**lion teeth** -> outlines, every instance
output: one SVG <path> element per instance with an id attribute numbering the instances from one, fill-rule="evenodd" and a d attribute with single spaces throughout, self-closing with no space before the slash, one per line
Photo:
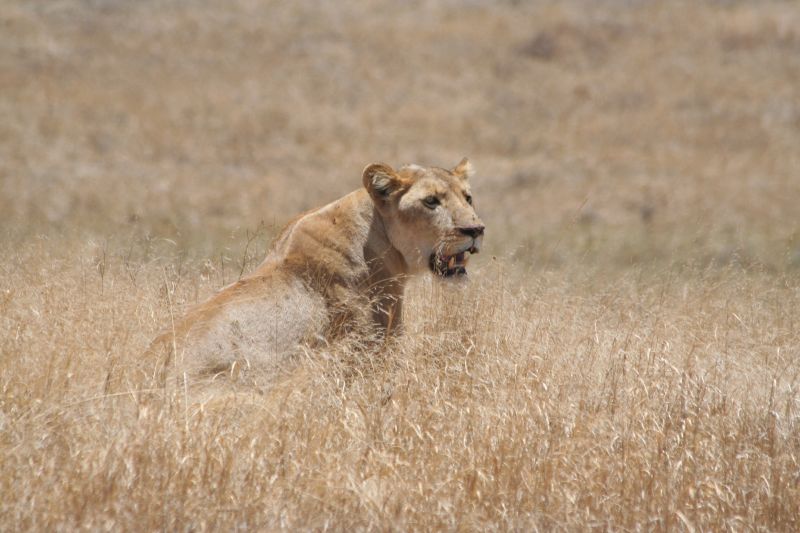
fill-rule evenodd
<path id="1" fill-rule="evenodd" d="M 467 264 L 471 255 L 469 251 L 466 250 L 450 256 L 444 255 L 437 259 L 437 264 L 440 265 L 442 270 L 447 271 L 464 270 L 464 268 Z"/>

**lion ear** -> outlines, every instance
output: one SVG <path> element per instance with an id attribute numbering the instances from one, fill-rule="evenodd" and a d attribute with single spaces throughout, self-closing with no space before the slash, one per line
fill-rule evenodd
<path id="1" fill-rule="evenodd" d="M 474 167 L 466 157 L 465 157 L 450 171 L 455 175 L 465 180 L 471 178 L 474 174 Z"/>
<path id="2" fill-rule="evenodd" d="M 388 165 L 383 163 L 374 163 L 367 166 L 364 170 L 362 176 L 363 184 L 375 202 L 379 202 L 384 200 L 392 193 L 402 187 L 402 180 L 398 174 Z"/>

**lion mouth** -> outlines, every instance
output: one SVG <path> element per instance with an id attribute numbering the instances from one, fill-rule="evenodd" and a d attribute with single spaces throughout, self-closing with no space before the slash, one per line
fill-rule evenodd
<path id="1" fill-rule="evenodd" d="M 437 275 L 443 277 L 463 276 L 467 274 L 466 267 L 471 254 L 477 253 L 477 249 L 474 247 L 453 255 L 438 254 L 436 253 L 432 254 L 429 261 L 432 272 Z"/>

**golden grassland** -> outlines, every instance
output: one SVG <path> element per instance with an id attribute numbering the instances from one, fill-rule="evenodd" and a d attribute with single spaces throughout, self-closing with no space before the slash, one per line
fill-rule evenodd
<path id="1" fill-rule="evenodd" d="M 2 425 L 2 521 L 10 530 L 97 529 L 526 529 L 797 529 L 800 510 L 797 349 L 800 339 L 796 322 L 800 291 L 797 280 L 737 271 L 630 273 L 599 283 L 582 273 L 544 273 L 527 280 L 508 274 L 499 263 L 480 268 L 472 285 L 456 294 L 427 279 L 411 289 L 407 335 L 379 353 L 362 353 L 335 346 L 310 354 L 269 386 L 232 384 L 211 397 L 173 383 L 162 389 L 153 384 L 154 364 L 137 355 L 171 310 L 211 289 L 198 269 L 146 266 L 132 279 L 121 259 L 110 261 L 104 274 L 38 249 L 2 276 L 15 282 L 3 292 Z"/>
<path id="2" fill-rule="evenodd" d="M 800 98 L 800 9 L 793 2 L 588 2 L 341 2 L 56 0 L 48 2 L 6 2 L 0 10 L 0 530 L 426 530 L 800 530 Z M 451 166 L 465 154 L 476 164 L 475 203 L 487 225 L 486 250 L 476 258 L 466 287 L 419 279 L 408 290 L 405 336 L 379 349 L 337 345 L 309 352 L 277 378 L 224 381 L 212 388 L 156 384 L 154 362 L 141 355 L 151 338 L 175 316 L 257 265 L 277 228 L 292 215 L 357 188 L 362 167 L 377 160 Z"/>

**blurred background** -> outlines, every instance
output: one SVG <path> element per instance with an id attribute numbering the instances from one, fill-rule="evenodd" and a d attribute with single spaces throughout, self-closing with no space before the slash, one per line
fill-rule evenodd
<path id="1" fill-rule="evenodd" d="M 577 263 L 615 269 L 638 265 L 736 265 L 783 272 L 800 268 L 800 5 L 791 1 L 698 1 L 592 0 L 546 1 L 424 0 L 400 3 L 387 1 L 151 0 L 3 1 L 0 19 L 0 237 L 9 247 L 40 234 L 65 242 L 92 239 L 132 242 L 166 241 L 201 258 L 243 245 L 257 233 L 261 249 L 291 215 L 334 199 L 360 186 L 360 171 L 370 162 L 451 166 L 466 154 L 479 171 L 474 183 L 476 206 L 487 224 L 486 251 L 528 266 L 547 269 Z"/>

